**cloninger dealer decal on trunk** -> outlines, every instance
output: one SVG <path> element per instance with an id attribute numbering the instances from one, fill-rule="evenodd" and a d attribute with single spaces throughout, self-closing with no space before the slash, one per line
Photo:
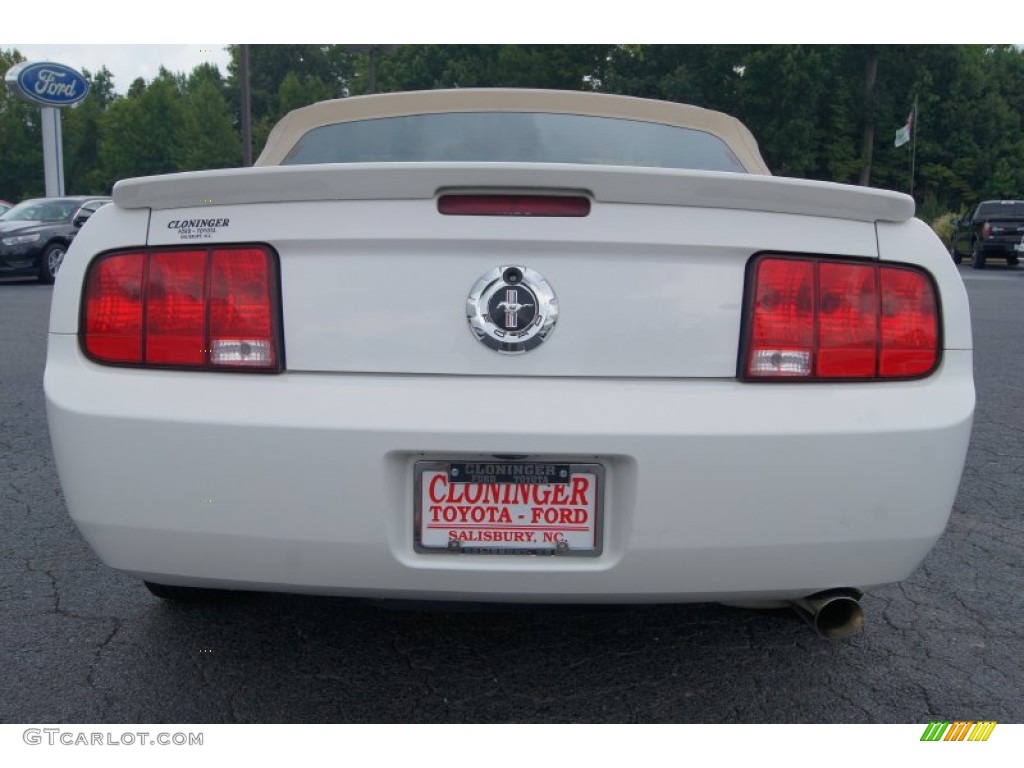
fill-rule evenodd
<path id="1" fill-rule="evenodd" d="M 209 239 L 216 235 L 220 228 L 226 228 L 230 226 L 230 220 L 226 218 L 201 218 L 193 219 L 170 220 L 167 225 L 167 230 L 176 230 L 179 237 L 184 240 Z"/>

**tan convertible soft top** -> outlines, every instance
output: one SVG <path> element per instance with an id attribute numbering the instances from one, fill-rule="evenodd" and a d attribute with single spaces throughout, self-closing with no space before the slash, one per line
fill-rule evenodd
<path id="1" fill-rule="evenodd" d="M 279 121 L 272 131 L 255 166 L 275 166 L 280 164 L 299 139 L 312 129 L 335 123 L 410 115 L 452 112 L 544 112 L 620 118 L 685 127 L 714 134 L 727 144 L 749 173 L 770 175 L 751 132 L 737 119 L 723 113 L 690 105 L 602 93 L 525 89 L 451 89 L 379 94 L 324 101 L 292 111 Z"/>

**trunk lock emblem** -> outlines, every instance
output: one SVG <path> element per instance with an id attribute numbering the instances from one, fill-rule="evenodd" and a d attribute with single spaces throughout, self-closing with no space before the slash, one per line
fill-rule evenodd
<path id="1" fill-rule="evenodd" d="M 491 349 L 506 354 L 521 354 L 540 345 L 550 334 L 558 317 L 558 303 L 552 288 L 540 274 L 528 267 L 505 265 L 491 270 L 477 281 L 467 299 L 466 311 L 470 328 L 476 338 Z"/>

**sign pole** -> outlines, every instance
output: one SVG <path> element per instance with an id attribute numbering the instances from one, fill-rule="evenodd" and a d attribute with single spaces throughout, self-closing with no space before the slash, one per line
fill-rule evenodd
<path id="1" fill-rule="evenodd" d="M 915 95 L 912 113 L 911 128 L 911 142 L 910 173 L 910 195 L 913 196 L 914 188 L 915 165 L 916 151 L 916 138 L 919 127 L 918 118 L 918 100 L 917 95 Z"/>
<path id="2" fill-rule="evenodd" d="M 41 107 L 41 116 L 44 166 L 45 190 L 46 197 L 60 197 L 64 195 L 64 184 L 61 119 L 60 110 L 54 107 Z"/>
<path id="3" fill-rule="evenodd" d="M 43 149 L 45 192 L 47 197 L 62 197 L 65 193 L 61 120 L 60 109 L 76 105 L 86 98 L 89 90 L 89 83 L 82 74 L 71 68 L 55 62 L 22 62 L 9 68 L 4 75 L 4 83 L 10 91 L 23 100 L 40 108 Z"/>

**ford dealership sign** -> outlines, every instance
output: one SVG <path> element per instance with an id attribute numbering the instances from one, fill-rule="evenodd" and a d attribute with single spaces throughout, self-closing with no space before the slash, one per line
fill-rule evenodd
<path id="1" fill-rule="evenodd" d="M 84 99 L 89 89 L 88 81 L 77 71 L 64 65 L 51 62 L 24 62 L 8 69 L 5 78 L 6 85 L 25 100 L 43 107 L 64 107 L 73 105 Z"/>

